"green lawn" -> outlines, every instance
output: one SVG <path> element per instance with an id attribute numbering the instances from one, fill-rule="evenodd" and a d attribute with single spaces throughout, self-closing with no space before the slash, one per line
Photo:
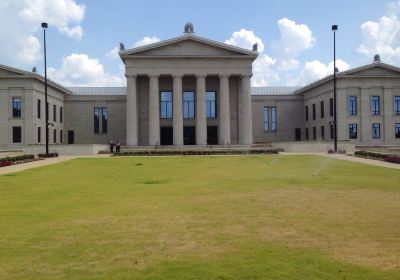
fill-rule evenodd
<path id="1" fill-rule="evenodd" d="M 79 159 L 13 174 L 0 176 L 0 279 L 335 279 L 400 279 L 400 171 L 311 156 L 291 156 L 269 155 L 265 156 L 117 158 Z"/>

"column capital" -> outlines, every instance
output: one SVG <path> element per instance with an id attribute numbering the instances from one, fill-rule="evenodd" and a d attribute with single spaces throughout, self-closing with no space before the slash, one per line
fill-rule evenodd
<path id="1" fill-rule="evenodd" d="M 183 74 L 172 74 L 170 75 L 174 78 L 183 78 Z"/>
<path id="2" fill-rule="evenodd" d="M 127 78 L 137 78 L 137 75 L 136 74 L 130 75 L 125 74 L 124 76 Z"/>
<path id="3" fill-rule="evenodd" d="M 195 77 L 198 78 L 206 78 L 207 76 L 207 74 L 196 74 Z"/>
<path id="4" fill-rule="evenodd" d="M 159 78 L 160 76 L 160 74 L 149 74 L 148 77 L 151 78 Z"/>
<path id="5" fill-rule="evenodd" d="M 230 74 L 219 74 L 218 77 L 221 78 L 227 77 L 228 78 L 232 75 Z"/>

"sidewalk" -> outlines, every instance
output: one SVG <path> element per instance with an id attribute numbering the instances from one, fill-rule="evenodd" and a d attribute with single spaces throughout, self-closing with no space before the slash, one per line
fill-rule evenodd
<path id="1" fill-rule="evenodd" d="M 0 175 L 2 175 L 21 171 L 33 168 L 50 165 L 53 164 L 66 161 L 73 159 L 79 158 L 83 158 L 104 157 L 108 157 L 111 155 L 82 155 L 80 156 L 60 156 L 56 158 L 49 158 L 32 162 L 14 165 L 9 166 L 0 168 Z"/>

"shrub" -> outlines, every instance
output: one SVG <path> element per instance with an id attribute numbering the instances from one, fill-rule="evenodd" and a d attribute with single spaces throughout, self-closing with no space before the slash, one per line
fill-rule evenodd
<path id="1" fill-rule="evenodd" d="M 400 157 L 398 156 L 389 156 L 385 158 L 384 161 L 387 162 L 393 163 L 400 164 Z"/>
<path id="2" fill-rule="evenodd" d="M 0 159 L 0 163 L 3 162 L 10 162 L 12 163 L 22 161 L 27 161 L 32 160 L 34 159 L 34 155 L 22 155 L 20 156 L 8 157 L 2 158 Z"/>
<path id="3" fill-rule="evenodd" d="M 358 156 L 371 158 L 384 159 L 388 157 L 390 157 L 390 155 L 381 153 L 365 151 L 356 151 L 355 154 L 356 155 Z"/>
<path id="4" fill-rule="evenodd" d="M 38 154 L 38 157 L 41 158 L 51 158 L 58 157 L 58 153 L 49 153 L 48 155 L 44 154 Z"/>
<path id="5" fill-rule="evenodd" d="M 0 161 L 0 167 L 4 167 L 9 166 L 13 164 L 13 162 L 9 161 Z"/>

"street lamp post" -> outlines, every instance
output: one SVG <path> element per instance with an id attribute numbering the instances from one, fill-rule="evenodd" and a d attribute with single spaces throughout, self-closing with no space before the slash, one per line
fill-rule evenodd
<path id="1" fill-rule="evenodd" d="M 47 84 L 47 67 L 46 48 L 46 30 L 48 27 L 48 23 L 44 22 L 40 24 L 43 29 L 44 39 L 44 67 L 45 87 L 45 132 L 46 158 L 49 154 L 49 111 L 48 113 L 49 108 L 48 103 Z"/>
<path id="2" fill-rule="evenodd" d="M 334 37 L 334 80 L 333 78 L 334 86 L 334 113 L 334 123 L 333 121 L 334 129 L 334 152 L 337 153 L 337 103 L 336 84 L 336 35 L 335 37 L 337 29 L 338 31 L 338 26 L 336 25 L 332 25 L 332 29 Z"/>

